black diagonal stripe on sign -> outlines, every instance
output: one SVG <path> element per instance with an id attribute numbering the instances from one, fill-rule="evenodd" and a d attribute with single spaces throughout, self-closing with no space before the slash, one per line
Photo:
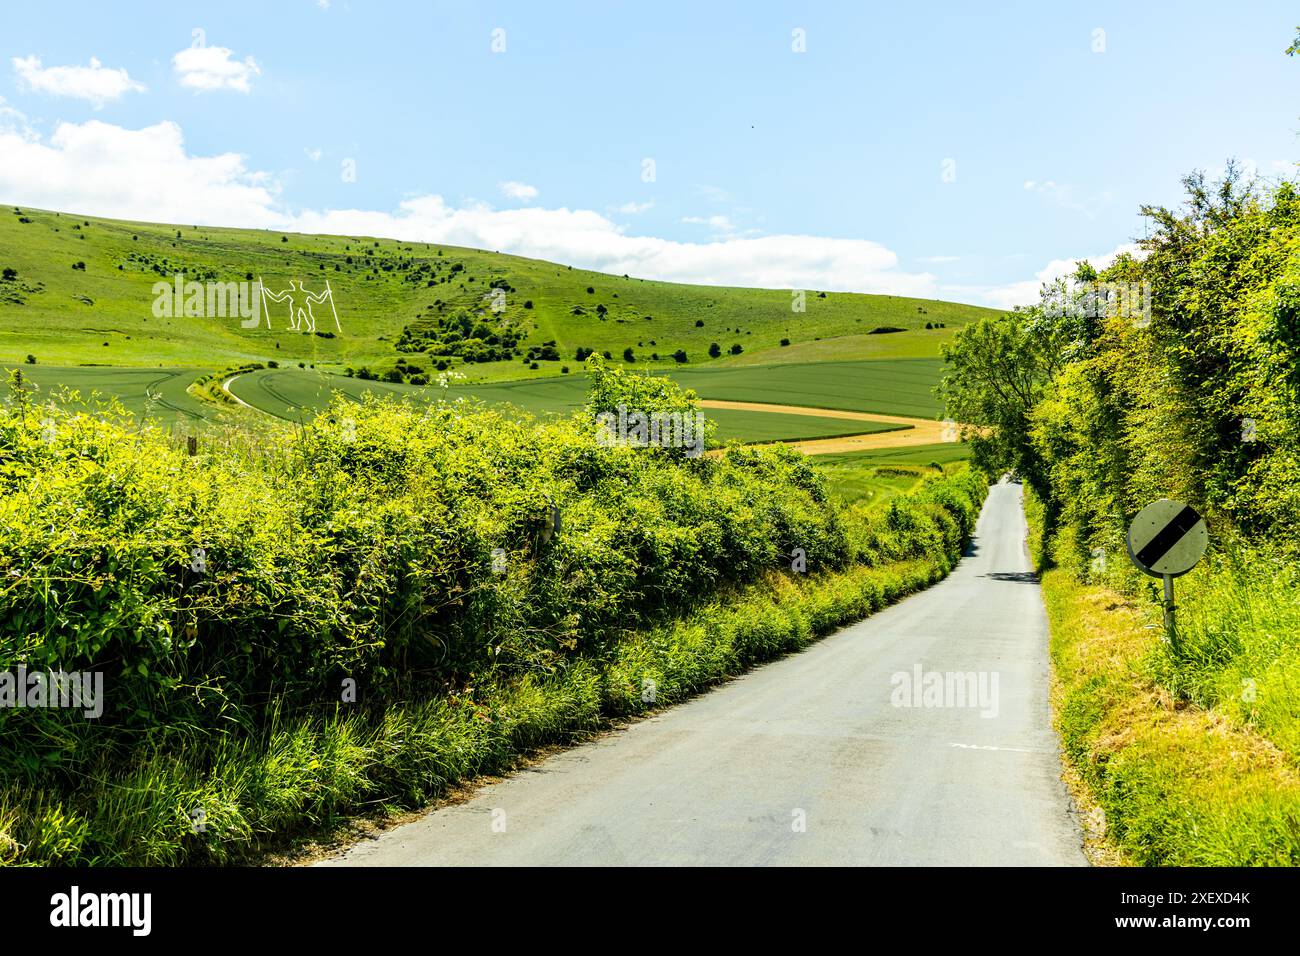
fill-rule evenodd
<path id="1" fill-rule="evenodd" d="M 1186 506 L 1136 554 L 1137 563 L 1150 569 L 1171 549 L 1177 544 L 1179 540 L 1199 522 L 1200 516 L 1191 506 Z"/>

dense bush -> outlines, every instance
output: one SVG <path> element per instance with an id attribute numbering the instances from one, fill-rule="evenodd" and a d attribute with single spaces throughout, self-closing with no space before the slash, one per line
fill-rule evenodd
<path id="1" fill-rule="evenodd" d="M 177 687 L 196 688 L 185 703 L 205 711 L 275 694 L 329 695 L 343 677 L 371 679 L 414 670 L 434 681 L 466 681 L 483 668 L 553 670 L 574 654 L 604 648 L 620 633 L 653 621 L 727 582 L 751 580 L 798 544 L 826 568 L 850 560 L 849 543 L 813 469 L 797 454 L 776 448 L 689 460 L 676 449 L 603 447 L 590 416 L 539 425 L 461 403 L 428 410 L 373 401 L 359 407 L 340 404 L 304 429 L 295 443 L 254 456 L 188 455 L 159 432 L 84 414 L 12 407 L 0 416 L 0 571 L 9 583 L 0 598 L 0 665 L 121 671 L 106 722 L 148 722 L 178 701 Z M 593 406 L 687 411 L 692 404 L 666 380 L 597 374 Z M 507 555 L 505 574 L 492 573 L 493 548 Z"/>
<path id="2" fill-rule="evenodd" d="M 810 582 L 858 568 L 910 564 L 894 595 L 948 570 L 973 522 L 985 485 L 972 474 L 938 484 L 877 512 L 839 509 L 809 460 L 786 448 L 741 449 L 690 459 L 675 449 L 607 446 L 592 413 L 624 405 L 649 411 L 690 411 L 695 399 L 662 377 L 638 376 L 593 359 L 591 404 L 572 418 L 539 423 L 463 402 L 419 408 L 387 400 L 334 406 L 287 441 L 203 446 L 193 457 L 167 434 L 106 408 L 96 413 L 29 406 L 21 389 L 0 415 L 0 668 L 104 672 L 106 708 L 97 722 L 63 710 L 0 709 L 0 863 L 17 838 L 26 859 L 167 861 L 224 854 L 366 799 L 420 800 L 457 776 L 495 767 L 520 748 L 586 726 L 611 707 L 593 680 L 637 634 L 666 629 L 712 600 L 791 573 L 790 555 L 803 550 Z M 187 826 L 194 806 L 203 806 L 226 844 L 195 842 Z M 331 750 L 298 769 L 289 752 L 322 739 Z M 537 714 L 512 732 L 509 714 L 523 694 Z M 504 703 L 490 711 L 457 705 L 485 694 Z M 459 738 L 476 756 L 466 764 L 447 750 Z M 719 675 L 703 663 L 684 689 Z M 841 620 L 862 603 L 856 597 L 823 621 Z M 777 649 L 730 657 L 729 670 Z M 385 743 L 399 725 L 413 736 L 407 744 Z M 363 783 L 324 779 L 331 766 Z M 265 776 L 290 774 L 292 793 Z M 351 711 L 342 691 L 350 681 L 357 689 Z"/>

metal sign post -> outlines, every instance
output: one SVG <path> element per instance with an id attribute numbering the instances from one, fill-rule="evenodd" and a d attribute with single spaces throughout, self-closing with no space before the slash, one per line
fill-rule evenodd
<path id="1" fill-rule="evenodd" d="M 1177 639 L 1173 580 L 1173 576 L 1166 573 L 1163 577 L 1164 603 L 1164 623 L 1166 634 L 1176 652 L 1180 650 Z"/>
<path id="2" fill-rule="evenodd" d="M 1164 625 L 1167 638 L 1176 654 L 1180 651 L 1177 635 L 1173 579 L 1192 569 L 1202 559 L 1208 544 L 1208 528 L 1203 518 L 1189 505 L 1168 499 L 1160 499 L 1143 508 L 1130 525 L 1127 536 L 1128 553 L 1134 564 L 1146 574 L 1163 579 L 1163 595 Z"/>

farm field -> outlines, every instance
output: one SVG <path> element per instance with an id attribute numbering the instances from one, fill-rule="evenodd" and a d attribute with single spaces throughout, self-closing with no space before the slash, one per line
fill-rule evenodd
<path id="1" fill-rule="evenodd" d="M 331 393 L 338 392 L 358 401 L 367 394 L 408 398 L 420 402 L 466 398 L 492 405 L 507 405 L 538 416 L 571 414 L 585 403 L 588 381 L 584 375 L 542 382 L 439 388 L 435 386 L 417 387 L 374 382 L 296 369 L 266 369 L 241 375 L 230 384 L 231 393 L 255 408 L 292 422 L 310 418 L 329 403 Z M 806 440 L 845 435 L 875 433 L 905 429 L 907 425 L 738 409 L 707 408 L 705 415 L 719 424 L 718 439 L 757 443 L 781 440 Z"/>
<path id="2" fill-rule="evenodd" d="M 940 409 L 932 391 L 938 380 L 941 359 L 908 359 L 688 370 L 680 369 L 663 373 L 705 399 L 742 402 L 759 402 L 934 419 Z M 253 406 L 285 418 L 289 409 L 324 407 L 332 388 L 357 399 L 368 391 L 378 394 L 419 394 L 420 388 L 282 367 L 241 376 L 232 387 L 236 395 Z M 508 403 L 536 414 L 570 411 L 586 402 L 586 376 L 571 375 L 541 380 L 478 384 L 450 384 L 445 390 L 447 397 L 472 397 L 491 404 Z"/>
<path id="3" fill-rule="evenodd" d="M 199 400 L 185 390 L 200 375 L 210 369 L 150 368 L 97 366 L 93 367 L 57 367 L 38 365 L 0 365 L 0 374 L 7 375 L 17 371 L 32 389 L 32 400 L 38 404 L 56 400 L 62 394 L 74 394 L 81 403 L 93 404 L 98 399 L 116 399 L 125 409 L 138 417 L 151 416 L 164 423 L 169 423 L 176 415 L 189 422 L 217 420 L 222 409 L 213 403 Z"/>
<path id="4" fill-rule="evenodd" d="M 581 375 L 541 381 L 447 387 L 398 385 L 300 369 L 265 369 L 239 375 L 232 384 L 231 393 L 257 410 L 288 422 L 308 420 L 328 405 L 332 391 L 358 401 L 366 395 L 405 397 L 418 401 L 469 398 L 493 405 L 510 405 L 535 415 L 570 414 L 586 401 L 587 378 Z M 168 426 L 176 415 L 184 423 L 227 421 L 239 411 L 195 398 L 186 391 L 186 386 L 209 369 L 171 369 L 29 366 L 5 366 L 6 372 L 20 371 L 38 403 L 55 399 L 64 391 L 91 405 L 97 397 L 117 399 L 133 415 L 149 415 Z M 718 438 L 753 443 L 784 440 L 810 440 L 848 435 L 883 433 L 903 429 L 907 425 L 744 409 L 710 408 L 705 413 L 719 425 Z M 701 389 L 707 395 L 761 396 L 758 382 L 762 373 L 774 373 L 773 378 L 786 378 L 779 369 L 749 369 L 744 376 L 721 372 L 713 377 L 672 375 L 678 381 Z M 873 411 L 912 411 L 918 406 L 905 390 L 897 403 L 884 400 L 858 402 Z M 852 403 L 853 395 L 844 390 L 820 400 L 830 403 Z"/>

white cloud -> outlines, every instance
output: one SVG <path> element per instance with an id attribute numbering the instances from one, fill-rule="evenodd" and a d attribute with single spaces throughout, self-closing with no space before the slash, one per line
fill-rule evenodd
<path id="1" fill-rule="evenodd" d="M 1086 260 L 1096 269 L 1101 270 L 1111 265 L 1124 252 L 1138 257 L 1143 253 L 1135 243 L 1125 243 L 1106 253 L 1074 259 L 1053 259 L 1031 279 L 997 286 L 946 286 L 946 293 L 961 301 L 969 301 L 1003 309 L 1038 304 L 1041 286 L 1073 274 L 1079 263 Z"/>
<path id="2" fill-rule="evenodd" d="M 27 116 L 16 109 L 7 105 L 3 96 L 0 96 L 0 119 L 8 117 L 13 121 L 23 125 L 27 122 Z"/>
<path id="3" fill-rule="evenodd" d="M 836 239 L 805 235 L 729 237 L 706 242 L 687 242 L 629 234 L 607 217 L 592 210 L 535 207 L 496 209 L 482 203 L 454 207 L 438 194 L 406 199 L 396 210 L 328 209 L 291 213 L 280 200 L 274 179 L 249 169 L 241 155 L 230 153 L 208 157 L 188 155 L 179 126 L 168 121 L 134 131 L 95 121 L 82 124 L 61 123 L 47 141 L 29 130 L 0 129 L 0 202 L 89 214 L 159 222 L 236 226 L 377 237 L 484 248 L 565 263 L 615 274 L 683 282 L 761 287 L 873 292 L 935 298 L 941 291 L 934 275 L 901 271 L 894 251 L 866 239 Z"/>
<path id="4" fill-rule="evenodd" d="M 504 195 L 510 198 L 526 202 L 536 198 L 539 194 L 539 190 L 531 185 L 516 181 L 506 181 L 498 184 L 499 188 Z"/>
<path id="5" fill-rule="evenodd" d="M 305 148 L 304 151 L 306 156 L 313 162 L 317 162 L 321 159 L 323 152 L 321 148 L 317 147 L 315 148 Z"/>
<path id="6" fill-rule="evenodd" d="M 251 55 L 241 61 L 235 61 L 233 51 L 227 48 L 202 46 L 188 48 L 173 55 L 173 66 L 183 86 L 202 92 L 226 89 L 247 93 L 251 91 L 252 77 L 260 75 L 261 69 Z"/>
<path id="7" fill-rule="evenodd" d="M 682 222 L 688 224 L 694 224 L 707 225 L 718 234 L 730 234 L 735 232 L 735 227 L 731 220 L 726 215 L 713 215 L 707 217 L 691 216 L 682 218 Z"/>
<path id="8" fill-rule="evenodd" d="M 933 256 L 921 257 L 918 261 L 935 264 L 949 264 L 959 261 L 960 257 L 949 255 L 937 255 Z"/>
<path id="9" fill-rule="evenodd" d="M 97 109 L 129 92 L 143 92 L 146 86 L 131 79 L 125 69 L 106 68 L 95 58 L 91 58 L 88 66 L 58 66 L 43 68 L 39 57 L 34 55 L 24 58 L 15 57 L 11 61 L 20 86 L 31 91 L 86 100 L 92 103 Z"/>
<path id="10" fill-rule="evenodd" d="M 868 291 L 932 297 L 937 288 L 933 275 L 901 273 L 895 253 L 872 241 L 789 235 L 726 239 L 701 244 L 625 234 L 617 225 L 595 211 L 562 208 L 494 210 L 482 204 L 455 208 L 435 194 L 404 201 L 396 212 L 337 210 L 304 213 L 295 218 L 293 227 L 300 231 L 352 235 L 369 235 L 406 240 L 478 247 L 571 264 L 614 274 L 684 282 L 778 288 L 805 288 L 838 291 Z"/>
<path id="11" fill-rule="evenodd" d="M 172 223 L 222 224 L 270 227 L 285 221 L 276 208 L 276 192 L 266 175 L 248 171 L 241 156 L 230 153 L 205 158 L 187 155 L 180 127 L 168 121 L 134 131 L 92 120 L 84 124 L 60 123 L 46 142 L 32 130 L 0 127 L 0 194 L 6 202 L 77 213 Z"/>
<path id="12" fill-rule="evenodd" d="M 654 201 L 647 201 L 643 203 L 638 203 L 634 201 L 630 201 L 617 207 L 616 211 L 621 214 L 632 215 L 643 213 L 653 207 Z"/>

